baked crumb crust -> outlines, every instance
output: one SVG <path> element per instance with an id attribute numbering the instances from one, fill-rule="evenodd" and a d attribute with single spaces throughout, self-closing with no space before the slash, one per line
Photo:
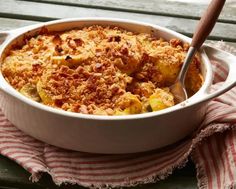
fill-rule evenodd
<path id="1" fill-rule="evenodd" d="M 177 39 L 172 39 L 168 42 L 162 39 L 158 39 L 148 34 L 140 33 L 134 33 L 115 27 L 104 27 L 95 25 L 94 26 L 57 33 L 44 33 L 28 39 L 22 47 L 16 49 L 12 49 L 2 63 L 2 72 L 6 80 L 16 89 L 24 95 L 34 100 L 47 105 L 69 111 L 78 112 L 86 114 L 111 115 L 120 115 L 133 114 L 160 110 L 174 105 L 173 95 L 169 92 L 168 87 L 174 82 L 186 55 L 189 46 Z M 193 60 L 187 73 L 186 86 L 189 93 L 191 95 L 197 92 L 201 86 L 203 81 L 200 71 L 200 59 L 197 54 Z"/>

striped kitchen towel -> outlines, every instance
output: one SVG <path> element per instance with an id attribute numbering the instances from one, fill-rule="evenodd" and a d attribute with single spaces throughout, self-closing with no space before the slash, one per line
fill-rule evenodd
<path id="1" fill-rule="evenodd" d="M 39 141 L 25 134 L 19 130 L 6 119 L 2 113 L 0 113 L 0 153 L 5 156 L 15 161 L 32 174 L 31 179 L 36 182 L 39 179 L 41 174 L 45 172 L 51 175 L 53 180 L 56 184 L 67 183 L 77 184 L 88 187 L 97 187 L 101 188 L 112 187 L 133 186 L 139 184 L 155 182 L 159 180 L 164 179 L 176 168 L 184 166 L 190 156 L 193 160 L 197 168 L 197 176 L 199 189 L 211 189 L 232 188 L 236 187 L 236 88 L 233 89 L 209 103 L 205 120 L 196 132 L 190 137 L 174 145 L 153 151 L 135 154 L 109 155 L 83 153 L 62 149 Z M 226 69 L 219 62 L 213 62 L 215 69 L 215 75 L 213 89 L 215 91 L 225 78 L 227 73 Z M 235 53 L 235 49 L 227 47 L 221 42 L 213 45 Z"/>

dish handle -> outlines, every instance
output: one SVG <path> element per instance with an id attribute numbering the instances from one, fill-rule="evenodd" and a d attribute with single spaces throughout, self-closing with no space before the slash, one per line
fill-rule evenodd
<path id="1" fill-rule="evenodd" d="M 223 63 L 227 66 L 229 71 L 228 74 L 228 75 L 222 86 L 217 90 L 212 93 L 209 93 L 209 91 L 205 93 L 206 97 L 203 99 L 208 100 L 209 100 L 214 98 L 226 92 L 235 86 L 236 86 L 236 56 L 233 55 L 229 53 L 219 49 L 217 49 L 213 47 L 208 46 L 204 46 L 204 49 L 209 59 L 218 61 Z"/>

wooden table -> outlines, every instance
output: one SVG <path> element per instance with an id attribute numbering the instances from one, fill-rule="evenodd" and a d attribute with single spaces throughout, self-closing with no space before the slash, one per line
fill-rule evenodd
<path id="1" fill-rule="evenodd" d="M 0 30 L 9 30 L 32 24 L 61 18 L 78 17 L 111 17 L 131 19 L 160 25 L 169 28 L 191 37 L 198 20 L 201 14 L 206 7 L 209 1 L 191 0 L 104 0 L 31 0 L 0 0 Z M 36 183 L 31 183 L 29 180 L 29 173 L 12 161 L 4 157 L 0 156 L 0 188 L 35 188 L 33 189 L 42 188 L 82 188 L 78 186 L 64 186 L 58 187 L 54 185 L 51 179 L 48 175 L 44 175 L 40 182 Z M 236 0 L 228 0 L 218 21 L 212 33 L 209 38 L 209 41 L 214 41 L 223 40 L 228 44 L 236 47 Z M 194 165 L 190 161 L 184 169 L 174 171 L 174 174 L 165 180 L 161 181 L 156 184 L 149 184 L 141 187 L 144 188 L 166 188 L 177 189 L 188 188 L 190 189 L 197 188 L 197 184 Z"/>

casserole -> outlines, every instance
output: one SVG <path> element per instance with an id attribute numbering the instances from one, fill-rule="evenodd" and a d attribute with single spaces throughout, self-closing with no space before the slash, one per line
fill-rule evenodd
<path id="1" fill-rule="evenodd" d="M 152 111 L 157 111 L 174 105 L 174 99 L 168 88 L 175 80 L 176 75 L 179 71 L 184 60 L 188 45 L 187 43 L 183 43 L 178 39 L 172 39 L 168 42 L 145 33 L 134 33 L 118 28 L 105 27 L 94 25 L 86 28 L 69 30 L 64 32 L 52 32 L 42 31 L 39 35 L 25 39 L 23 46 L 14 48 L 8 52 L 1 65 L 2 74 L 9 84 L 21 93 L 30 98 L 38 102 L 56 108 L 79 113 L 102 115 L 122 115 L 144 113 Z M 200 58 L 196 55 L 193 59 L 188 72 L 185 86 L 190 96 L 198 91 L 202 84 L 202 78 L 200 68 Z"/>
<path id="2" fill-rule="evenodd" d="M 10 86 L 3 77 L 1 73 L 0 78 L 0 104 L 3 112 L 10 121 L 20 129 L 26 133 L 38 139 L 53 145 L 69 149 L 87 152 L 100 153 L 130 153 L 150 150 L 162 147 L 176 142 L 191 133 L 200 124 L 204 117 L 206 109 L 207 102 L 217 96 L 228 90 L 234 86 L 236 81 L 235 57 L 229 54 L 223 57 L 221 51 L 213 50 L 209 47 L 204 47 L 199 51 L 202 61 L 202 65 L 201 70 L 204 80 L 202 87 L 196 94 L 184 102 L 169 108 L 160 111 L 141 114 L 121 116 L 114 116 L 88 115 L 55 109 L 35 102 L 22 95 Z M 172 38 L 177 38 L 185 42 L 190 42 L 189 38 L 170 30 L 159 26 L 127 20 L 103 18 L 86 18 L 82 19 L 65 19 L 36 25 L 1 33 L 0 41 L 4 41 L 1 46 L 0 52 L 1 56 L 1 62 L 7 53 L 14 45 L 21 44 L 25 36 L 35 36 L 44 26 L 50 31 L 63 31 L 75 28 L 80 28 L 93 25 L 112 26 L 117 26 L 133 32 L 148 33 L 168 40 Z M 218 56 L 229 69 L 229 73 L 226 82 L 221 89 L 211 94 L 209 92 L 213 76 L 212 69 L 207 56 L 204 51 L 204 48 L 210 52 L 209 56 Z"/>

